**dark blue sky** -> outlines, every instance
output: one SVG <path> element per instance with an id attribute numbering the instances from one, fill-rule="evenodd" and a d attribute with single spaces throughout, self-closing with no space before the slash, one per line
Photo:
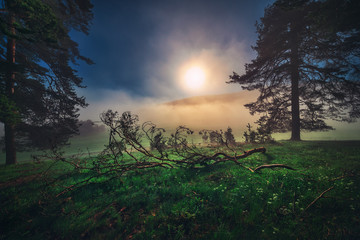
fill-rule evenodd
<path id="1" fill-rule="evenodd" d="M 250 61 L 253 56 L 250 46 L 255 43 L 256 37 L 254 24 L 263 14 L 265 7 L 273 1 L 269 0 L 191 0 L 187 1 L 155 0 L 105 0 L 94 0 L 94 18 L 92 27 L 88 36 L 77 33 L 72 34 L 74 40 L 78 42 L 82 54 L 92 59 L 96 64 L 88 66 L 82 62 L 78 68 L 79 72 L 88 88 L 81 92 L 91 102 L 108 98 L 108 91 L 118 91 L 132 98 L 144 97 L 173 99 L 196 95 L 202 95 L 241 90 L 224 84 L 232 70 L 242 71 L 244 63 Z M 222 66 L 213 73 L 208 69 L 208 87 L 198 92 L 190 92 L 180 86 L 179 69 L 191 61 L 200 62 L 204 67 L 215 71 L 216 67 Z"/>

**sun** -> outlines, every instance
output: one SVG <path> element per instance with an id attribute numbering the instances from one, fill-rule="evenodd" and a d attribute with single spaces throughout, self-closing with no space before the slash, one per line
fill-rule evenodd
<path id="1" fill-rule="evenodd" d="M 184 79 L 185 79 L 186 86 L 190 89 L 194 90 L 199 89 L 204 85 L 205 81 L 206 78 L 205 73 L 200 67 L 190 67 L 185 73 Z"/>

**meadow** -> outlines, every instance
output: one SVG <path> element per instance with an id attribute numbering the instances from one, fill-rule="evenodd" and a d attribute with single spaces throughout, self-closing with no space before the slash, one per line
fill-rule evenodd
<path id="1" fill-rule="evenodd" d="M 87 184 L 59 195 L 66 187 L 88 177 L 89 172 L 73 169 L 69 164 L 59 161 L 28 162 L 11 166 L 0 166 L 0 239 L 356 239 L 360 238 L 360 141 L 319 142 L 313 141 L 294 142 L 282 141 L 277 143 L 261 145 L 267 149 L 267 153 L 257 153 L 241 160 L 245 166 L 254 167 L 262 164 L 281 163 L 294 167 L 296 171 L 285 169 L 264 169 L 257 174 L 230 162 L 199 168 L 179 168 L 167 169 L 159 168 L 131 171 L 120 177 L 115 174 L 110 177 L 99 176 Z M 251 149 L 260 145 L 242 145 L 242 149 Z"/>

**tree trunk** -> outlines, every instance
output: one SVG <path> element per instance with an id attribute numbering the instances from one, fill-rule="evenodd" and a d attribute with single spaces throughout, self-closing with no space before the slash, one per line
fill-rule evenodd
<path id="1" fill-rule="evenodd" d="M 291 127 L 292 131 L 291 136 L 291 140 L 294 141 L 299 141 L 301 140 L 300 135 L 300 116 L 299 93 L 299 78 L 300 80 L 299 71 L 299 66 L 298 39 L 298 35 L 297 37 L 298 32 L 295 26 L 292 26 L 291 32 L 292 30 L 291 55 L 291 110 L 292 116 Z"/>
<path id="2" fill-rule="evenodd" d="M 14 96 L 15 76 L 14 66 L 15 62 L 15 38 L 12 36 L 8 36 L 7 43 L 7 61 L 9 66 L 7 75 L 6 80 L 6 94 L 9 100 L 13 100 Z M 5 134 L 5 139 L 6 161 L 7 165 L 16 163 L 16 159 L 15 136 L 15 125 L 11 119 L 4 122 Z M 9 23 L 10 32 L 13 36 L 16 34 L 14 26 L 14 15 L 9 12 Z"/>

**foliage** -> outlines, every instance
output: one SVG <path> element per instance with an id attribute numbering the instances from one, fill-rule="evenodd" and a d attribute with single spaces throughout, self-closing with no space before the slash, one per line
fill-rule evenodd
<path id="1" fill-rule="evenodd" d="M 72 67 L 81 60 L 91 64 L 91 60 L 80 55 L 78 48 L 78 44 L 71 39 L 69 33 L 73 30 L 77 30 L 87 34 L 92 15 L 91 11 L 92 7 L 90 1 L 70 1 L 60 0 L 56 1 L 28 0 L 4 0 L 5 9 L 0 16 L 0 33 L 1 37 L 0 46 L 0 82 L 0 92 L 16 106 L 20 121 L 15 125 L 17 143 L 28 147 L 44 149 L 53 147 L 57 145 L 66 143 L 69 137 L 77 133 L 78 129 L 77 119 L 79 107 L 86 107 L 85 98 L 77 96 L 75 88 L 82 87 L 82 79 Z M 8 44 L 13 38 L 15 42 L 15 63 L 9 62 L 9 48 Z M 14 84 L 13 95 L 8 89 L 11 84 Z M 15 74 L 15 79 L 9 79 L 9 75 Z M 6 124 L 11 124 L 4 119 L 0 120 Z M 7 115 L 13 110 L 5 109 Z M 11 15 L 13 22 L 9 20 Z"/>
<path id="2" fill-rule="evenodd" d="M 204 129 L 200 131 L 199 130 L 199 135 L 201 135 L 204 143 L 208 142 L 209 139 L 210 143 L 219 145 L 223 146 L 227 145 L 228 146 L 234 146 L 236 143 L 234 136 L 232 132 L 232 128 L 228 127 L 226 131 L 224 132 L 221 130 L 208 130 Z"/>
<path id="3" fill-rule="evenodd" d="M 90 173 L 84 170 L 79 171 L 60 161 L 56 162 L 29 163 L 10 166 L 0 166 L 0 237 L 6 239 L 173 239 L 358 239 L 360 235 L 360 224 L 358 214 L 360 207 L 359 142 L 281 142 L 281 144 L 265 144 L 267 154 L 249 156 L 244 161 L 248 164 L 261 164 L 275 162 L 279 159 L 286 164 L 296 167 L 300 171 L 267 171 L 259 175 L 242 168 L 234 168 L 232 164 L 224 164 L 198 169 L 175 168 L 171 169 L 155 168 L 126 174 L 119 178 L 113 178 L 104 176 L 93 179 L 92 183 L 62 195 L 55 197 L 63 188 L 88 177 Z M 324 191 L 331 187 L 335 187 L 305 211 L 306 207 Z M 89 165 L 95 158 L 87 158 Z M 255 146 L 248 144 L 248 149 Z"/>
<path id="4" fill-rule="evenodd" d="M 226 131 L 224 132 L 224 136 L 225 140 L 228 145 L 235 145 L 236 142 L 234 136 L 232 132 L 232 128 L 228 127 Z"/>
<path id="5" fill-rule="evenodd" d="M 0 122 L 5 122 L 15 123 L 19 122 L 20 119 L 19 118 L 18 110 L 14 102 L 8 99 L 5 95 L 1 94 L 0 95 Z"/>
<path id="6" fill-rule="evenodd" d="M 252 127 L 248 122 L 247 127 L 247 131 L 245 131 L 243 135 L 245 139 L 245 143 L 255 143 L 256 141 L 256 137 L 257 133 L 256 132 L 252 130 Z"/>
<path id="7" fill-rule="evenodd" d="M 272 132 L 292 131 L 292 140 L 300 140 L 300 130 L 317 131 L 323 131 L 333 129 L 324 121 L 329 118 L 340 121 L 353 121 L 360 117 L 360 85 L 358 80 L 359 72 L 359 56 L 360 46 L 358 41 L 360 32 L 359 21 L 354 21 L 360 17 L 359 8 L 359 1 L 313 1 L 309 0 L 301 1 L 287 1 L 279 0 L 265 9 L 265 15 L 257 25 L 258 40 L 253 48 L 258 56 L 250 63 L 245 65 L 246 73 L 242 75 L 234 73 L 230 77 L 230 83 L 240 83 L 245 90 L 257 90 L 261 93 L 256 102 L 244 105 L 249 109 L 251 114 L 259 113 L 266 115 L 266 120 Z M 327 20 L 341 22 L 332 25 Z M 349 14 L 351 20 L 347 19 Z"/>
<path id="8" fill-rule="evenodd" d="M 269 142 L 274 142 L 274 140 L 271 136 L 272 131 L 272 127 L 269 124 L 268 118 L 265 116 L 260 117 L 255 123 L 258 124 L 257 130 L 257 134 L 258 142 L 262 143 Z"/>
<path id="9" fill-rule="evenodd" d="M 225 145 L 226 142 L 223 135 L 223 131 L 221 130 L 208 130 L 204 129 L 200 131 L 199 130 L 199 135 L 202 135 L 202 138 L 205 144 L 209 139 L 209 142 L 212 144 Z"/>
<path id="10" fill-rule="evenodd" d="M 259 125 L 256 130 L 257 131 L 252 130 L 252 126 L 248 123 L 246 127 L 247 127 L 247 129 L 243 134 L 246 143 L 259 143 L 274 142 L 274 140 L 271 136 L 271 128 L 268 127 L 266 120 L 264 117 L 262 117 L 255 123 L 259 124 Z"/>

